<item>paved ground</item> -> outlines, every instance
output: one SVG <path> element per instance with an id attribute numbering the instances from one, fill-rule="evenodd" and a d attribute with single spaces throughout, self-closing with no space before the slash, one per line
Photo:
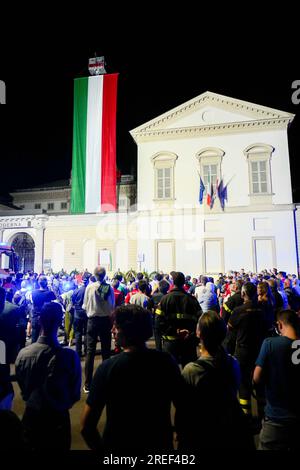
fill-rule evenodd
<path id="1" fill-rule="evenodd" d="M 88 449 L 80 433 L 80 418 L 85 402 L 87 395 L 82 392 L 80 401 L 73 406 L 70 413 L 71 417 L 72 435 L 72 450 L 84 450 Z M 20 390 L 17 383 L 13 382 L 14 387 L 15 397 L 13 407 L 13 411 L 21 418 L 23 414 L 24 408 L 24 403 L 22 399 L 20 394 Z M 98 427 L 99 431 L 102 432 L 104 427 L 105 419 L 105 409 L 100 419 Z M 95 370 L 97 366 L 101 363 L 101 356 L 96 354 L 95 365 Z M 82 377 L 84 377 L 84 359 L 81 360 L 82 370 Z M 154 347 L 154 341 L 150 340 L 148 344 L 149 347 Z M 256 410 L 256 404 L 257 403 L 253 402 L 253 409 Z M 174 413 L 172 409 L 172 416 L 174 416 Z"/>
<path id="2" fill-rule="evenodd" d="M 70 411 L 72 432 L 72 450 L 83 450 L 88 448 L 83 439 L 80 433 L 80 418 L 87 396 L 85 393 L 81 392 L 81 397 L 80 401 L 76 403 Z M 18 385 L 15 381 L 13 384 L 15 393 L 15 396 L 13 406 L 13 411 L 21 418 L 23 414 L 24 410 L 24 402 L 20 394 L 20 390 Z M 104 408 L 98 427 L 99 431 L 102 432 L 104 427 L 106 416 Z M 94 371 L 101 362 L 101 356 L 96 354 L 95 362 Z M 84 377 L 84 357 L 81 361 L 82 371 L 82 377 Z M 149 347 L 154 347 L 154 341 L 149 341 Z M 12 369 L 12 373 L 14 372 Z"/>
<path id="3" fill-rule="evenodd" d="M 80 401 L 76 403 L 73 407 L 70 412 L 71 417 L 72 437 L 72 450 L 81 450 L 88 449 L 80 433 L 80 418 L 85 402 L 87 395 L 81 391 L 81 397 Z M 20 394 L 20 390 L 18 384 L 14 382 L 13 384 L 15 393 L 15 397 L 13 407 L 13 411 L 20 417 L 22 417 L 24 409 L 24 403 L 22 399 Z M 99 428 L 100 432 L 102 432 L 105 421 L 105 409 L 103 413 L 99 423 Z M 95 369 L 101 362 L 100 355 L 97 355 L 95 361 Z M 84 359 L 82 359 L 81 362 L 83 372 L 81 373 L 84 378 Z"/>

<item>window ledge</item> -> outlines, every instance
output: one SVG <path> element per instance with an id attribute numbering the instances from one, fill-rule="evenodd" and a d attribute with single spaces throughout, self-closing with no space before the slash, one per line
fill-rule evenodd
<path id="1" fill-rule="evenodd" d="M 273 196 L 276 194 L 274 193 L 251 193 L 247 195 L 250 197 L 262 197 Z"/>
<path id="2" fill-rule="evenodd" d="M 272 204 L 272 198 L 274 194 L 274 193 L 263 193 L 258 194 L 249 194 L 250 202 L 252 204 L 268 204 L 266 203 Z"/>
<path id="3" fill-rule="evenodd" d="M 154 198 L 153 201 L 158 202 L 169 202 L 174 201 L 177 199 L 175 198 Z"/>

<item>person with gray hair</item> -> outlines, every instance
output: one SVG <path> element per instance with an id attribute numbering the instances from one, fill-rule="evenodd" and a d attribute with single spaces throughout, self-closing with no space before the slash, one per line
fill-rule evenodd
<path id="1" fill-rule="evenodd" d="M 114 289 L 105 281 L 106 273 L 105 268 L 99 266 L 95 268 L 94 275 L 97 281 L 88 285 L 85 291 L 84 299 L 82 307 L 86 312 L 88 318 L 87 331 L 87 351 L 85 365 L 85 383 L 83 389 L 84 393 L 88 393 L 92 380 L 94 364 L 94 360 L 98 338 L 100 338 L 101 346 L 101 352 L 103 360 L 108 359 L 111 355 L 111 338 L 112 314 L 115 304 Z"/>

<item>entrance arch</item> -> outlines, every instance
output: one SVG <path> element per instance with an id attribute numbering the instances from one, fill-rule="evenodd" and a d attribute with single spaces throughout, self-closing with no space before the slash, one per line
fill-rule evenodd
<path id="1" fill-rule="evenodd" d="M 35 243 L 32 237 L 28 233 L 24 232 L 20 232 L 11 237 L 10 243 L 14 249 L 19 258 L 19 271 L 21 272 L 34 271 L 35 249 Z"/>

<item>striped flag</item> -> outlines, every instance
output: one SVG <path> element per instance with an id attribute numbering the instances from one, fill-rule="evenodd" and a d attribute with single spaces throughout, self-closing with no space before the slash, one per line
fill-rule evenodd
<path id="1" fill-rule="evenodd" d="M 208 182 L 207 187 L 207 193 L 206 200 L 207 204 L 210 208 L 211 205 L 212 197 L 212 186 L 210 182 Z"/>
<path id="2" fill-rule="evenodd" d="M 74 108 L 73 131 L 73 143 L 71 205 L 71 213 L 75 214 L 82 213 L 93 213 L 116 210 L 116 118 L 117 86 L 118 74 L 107 74 L 76 79 L 74 83 Z"/>

